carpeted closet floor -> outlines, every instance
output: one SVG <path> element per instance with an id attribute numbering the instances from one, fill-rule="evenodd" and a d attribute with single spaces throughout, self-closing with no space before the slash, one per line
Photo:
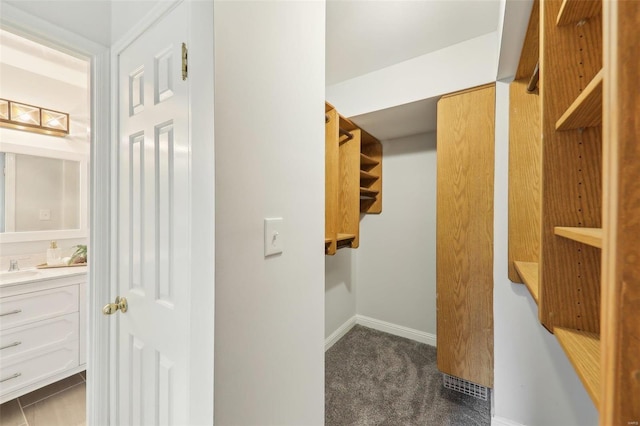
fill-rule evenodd
<path id="1" fill-rule="evenodd" d="M 485 401 L 443 388 L 442 375 L 436 367 L 436 351 L 434 347 L 360 326 L 356 326 L 325 353 L 325 426 L 370 425 L 404 426 L 412 425 L 456 426 L 471 425 L 491 425 L 490 401 Z"/>

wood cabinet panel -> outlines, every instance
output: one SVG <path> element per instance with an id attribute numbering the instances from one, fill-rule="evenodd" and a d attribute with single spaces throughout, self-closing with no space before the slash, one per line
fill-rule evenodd
<path id="1" fill-rule="evenodd" d="M 438 368 L 443 372 L 490 388 L 493 383 L 493 238 L 495 85 L 491 85 L 444 97 L 438 102 L 437 181 L 437 302 Z"/>
<path id="2" fill-rule="evenodd" d="M 602 273 L 602 324 L 601 331 L 602 353 L 601 372 L 602 394 L 600 410 L 600 425 L 628 425 L 640 422 L 640 145 L 639 140 L 640 95 L 637 88 L 640 65 L 637 54 L 640 50 L 640 1 L 605 1 L 603 14 L 607 22 L 604 33 L 604 66 L 605 70 L 603 99 L 604 175 Z"/>
<path id="3" fill-rule="evenodd" d="M 540 166 L 541 154 L 540 112 L 540 101 L 538 93 L 527 93 L 528 77 L 514 82 L 510 85 L 509 145 L 509 220 L 509 279 L 513 282 L 523 282 L 515 267 L 515 262 L 539 262 L 540 248 Z"/>
<path id="4" fill-rule="evenodd" d="M 325 112 L 325 218 L 325 252 L 331 255 L 335 254 L 337 247 L 338 220 L 339 192 L 339 130 L 338 115 L 335 109 L 332 108 Z"/>
<path id="5" fill-rule="evenodd" d="M 360 195 L 360 155 L 361 133 L 359 129 L 355 129 L 350 131 L 352 138 L 341 143 L 339 149 L 339 206 L 338 229 L 338 234 L 349 234 L 354 236 L 351 243 L 351 248 L 355 248 L 359 247 Z"/>

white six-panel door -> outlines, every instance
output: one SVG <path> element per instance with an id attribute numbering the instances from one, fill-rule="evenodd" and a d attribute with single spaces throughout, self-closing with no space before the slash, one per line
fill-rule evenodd
<path id="1" fill-rule="evenodd" d="M 182 43 L 187 41 L 187 12 L 184 1 L 147 30 L 119 55 L 119 64 L 118 245 L 114 254 L 118 261 L 118 278 L 119 295 L 128 299 L 128 312 L 117 312 L 118 330 L 118 425 L 184 424 L 188 417 L 189 304 L 190 288 L 189 264 L 190 206 L 189 142 L 188 125 L 189 102 L 188 83 L 182 79 Z"/>

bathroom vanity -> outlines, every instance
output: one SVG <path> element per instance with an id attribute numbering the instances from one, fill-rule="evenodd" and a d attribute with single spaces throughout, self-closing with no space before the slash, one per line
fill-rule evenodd
<path id="1" fill-rule="evenodd" d="M 0 273 L 0 404 L 84 370 L 86 365 L 86 313 L 85 302 L 86 298 L 87 266 L 46 269 L 32 269 Z"/>

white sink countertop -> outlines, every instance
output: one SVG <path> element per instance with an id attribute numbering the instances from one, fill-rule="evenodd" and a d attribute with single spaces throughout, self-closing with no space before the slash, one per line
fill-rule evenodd
<path id="1" fill-rule="evenodd" d="M 0 271 L 0 286 L 21 284 L 31 282 L 53 279 L 70 276 L 87 274 L 87 266 L 77 266 L 75 267 L 65 267 L 40 269 L 34 268 L 24 268 L 17 271 L 7 272 L 9 271 Z"/>

